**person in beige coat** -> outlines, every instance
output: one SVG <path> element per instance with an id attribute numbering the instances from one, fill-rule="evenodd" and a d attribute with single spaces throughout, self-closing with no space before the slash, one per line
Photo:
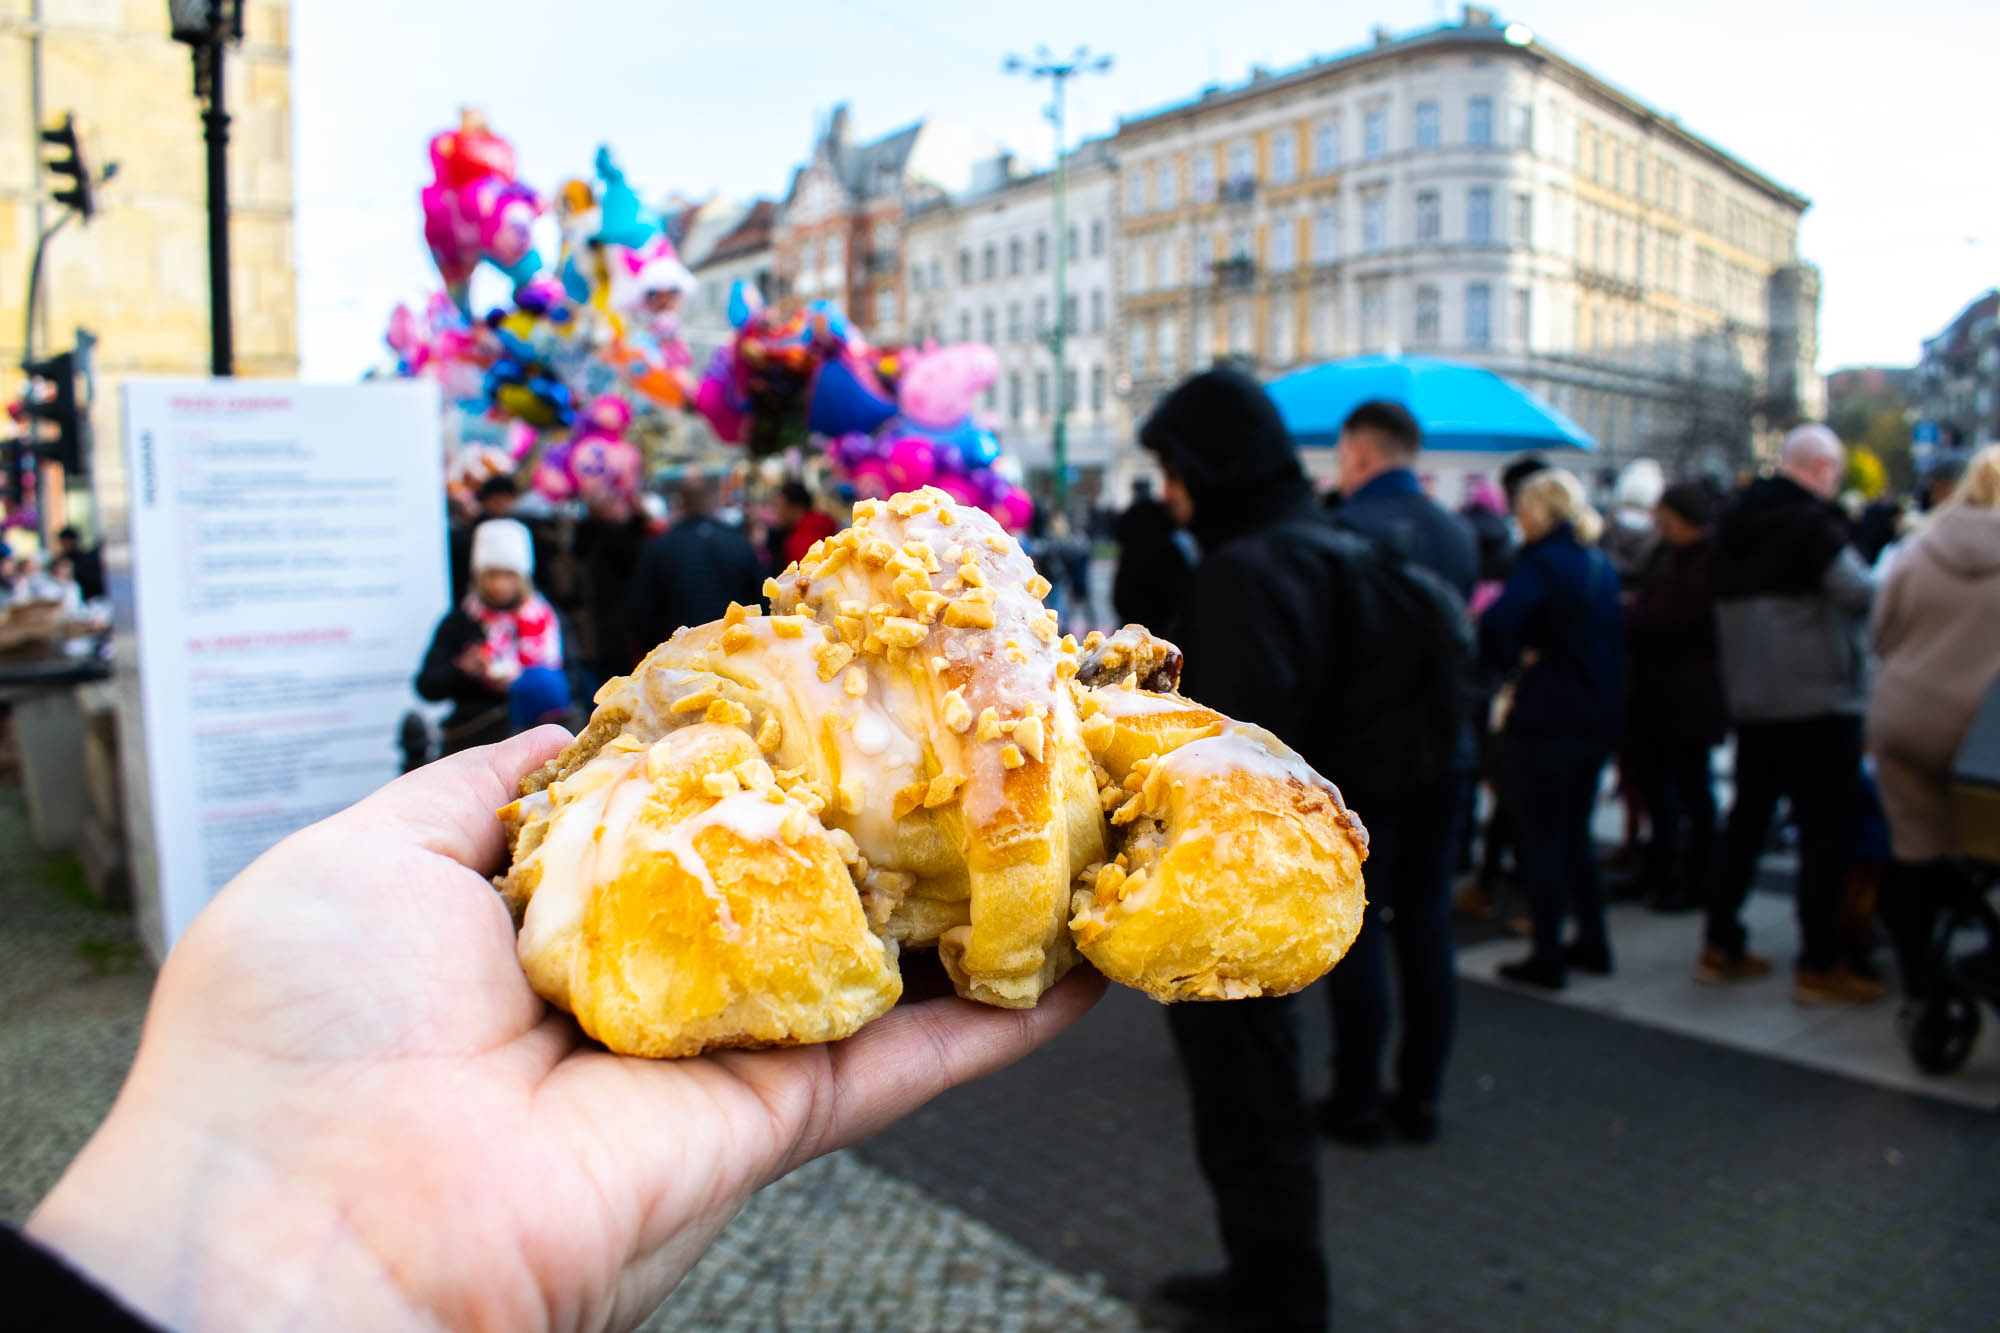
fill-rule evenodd
<path id="1" fill-rule="evenodd" d="M 1899 555 L 1875 601 L 1870 632 L 1880 667 L 1867 711 L 1867 737 L 1890 830 L 1895 865 L 1883 889 L 1882 912 L 1896 939 L 1906 994 L 1920 999 L 1929 982 L 1927 961 L 1938 909 L 1953 894 L 1957 837 L 1948 792 L 1950 768 L 1988 690 L 2000 672 L 2000 445 L 1991 445 L 1976 454 L 1954 493 Z"/>

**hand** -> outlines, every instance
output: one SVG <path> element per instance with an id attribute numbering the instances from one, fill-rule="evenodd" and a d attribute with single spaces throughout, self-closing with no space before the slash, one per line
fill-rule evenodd
<path id="1" fill-rule="evenodd" d="M 1025 1013 L 948 998 L 899 1007 L 842 1043 L 655 1063 L 605 1053 L 534 996 L 517 964 L 509 915 L 484 876 L 505 858 L 496 810 L 567 738 L 553 726 L 430 765 L 274 847 L 221 892 L 165 962 L 132 1072 L 109 1117 L 28 1223 L 28 1231 L 150 1317 L 174 1328 L 628 1328 L 653 1309 L 754 1190 L 815 1156 L 867 1136 L 947 1088 L 1016 1060 L 1078 1018 L 1102 991 L 1101 979 L 1074 975 Z"/>
<path id="2" fill-rule="evenodd" d="M 482 645 L 478 643 L 472 643 L 463 648 L 453 659 L 454 667 L 463 674 L 482 683 L 490 683 L 490 676 Z"/>

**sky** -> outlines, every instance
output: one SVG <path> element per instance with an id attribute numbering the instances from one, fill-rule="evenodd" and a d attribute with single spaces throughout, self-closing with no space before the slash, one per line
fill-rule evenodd
<path id="1" fill-rule="evenodd" d="M 379 359 L 388 310 L 437 285 L 422 239 L 417 194 L 428 178 L 427 139 L 473 105 L 517 148 L 521 178 L 547 192 L 562 178 L 586 174 L 597 143 L 610 141 L 641 195 L 781 195 L 829 109 L 849 101 L 856 135 L 873 138 L 930 114 L 961 123 L 1042 162 L 1053 150 L 1044 88 L 1000 71 L 1005 53 L 1084 46 L 1114 55 L 1112 71 L 1071 85 L 1071 139 L 1113 132 L 1119 117 L 1185 100 L 1209 82 L 1240 83 L 1254 62 L 1280 69 L 1365 44 L 1375 23 L 1406 31 L 1459 15 L 1436 0 L 1373 0 L 1368 6 L 1275 0 L 1219 6 L 1211 0 L 1017 0 L 1002 6 L 899 0 L 765 0 L 741 5 L 654 0 L 294 0 L 294 140 L 302 363 L 308 379 L 350 380 Z M 1985 0 L 1689 0 L 1645 7 L 1592 0 L 1524 0 L 1495 6 L 1502 22 L 1525 21 L 1541 41 L 1813 201 L 1801 229 L 1801 253 L 1823 270 L 1819 367 L 1914 363 L 1921 343 L 2000 277 L 2000 180 L 1987 155 L 1992 53 L 2000 47 L 2000 4 Z"/>

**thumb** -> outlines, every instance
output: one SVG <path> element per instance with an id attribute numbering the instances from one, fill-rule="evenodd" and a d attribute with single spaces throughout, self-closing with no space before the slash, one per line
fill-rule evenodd
<path id="1" fill-rule="evenodd" d="M 403 775 L 327 822 L 329 826 L 379 829 L 386 824 L 400 829 L 408 842 L 482 872 L 498 863 L 504 851 L 504 834 L 496 812 L 518 797 L 520 780 L 556 756 L 571 738 L 563 727 L 547 724 L 498 743 L 460 752 Z"/>

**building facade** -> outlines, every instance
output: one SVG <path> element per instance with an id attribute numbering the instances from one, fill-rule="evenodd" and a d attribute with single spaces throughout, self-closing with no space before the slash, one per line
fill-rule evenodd
<path id="1" fill-rule="evenodd" d="M 1280 73 L 1258 70 L 1244 86 L 1206 89 L 1196 100 L 1123 121 L 1112 143 L 1119 160 L 1118 364 L 1131 383 L 1135 416 L 1189 370 L 1232 359 L 1267 377 L 1336 357 L 1399 349 L 1482 363 L 1534 389 L 1596 436 L 1606 465 L 1643 452 L 1682 466 L 1735 461 L 1800 416 L 1824 409 L 1816 371 L 1817 272 L 1798 258 L 1797 223 L 1809 202 L 1543 46 L 1525 29 L 1468 6 L 1462 21 L 1399 38 L 1379 30 L 1371 47 Z"/>
<path id="2" fill-rule="evenodd" d="M 205 152 L 188 48 L 170 40 L 167 5 L 108 5 L 81 0 L 0 0 L 0 112 L 0 325 L 0 395 L 18 391 L 29 261 L 39 233 L 61 215 L 47 197 L 58 186 L 42 169 L 39 130 L 72 112 L 93 172 L 116 160 L 118 177 L 97 192 L 98 215 L 85 227 L 73 222 L 51 240 L 43 263 L 34 349 L 38 357 L 69 348 L 79 326 L 96 334 L 95 490 L 114 516 L 122 504 L 116 386 L 129 374 L 207 374 L 209 347 Z M 228 56 L 231 281 L 237 371 L 243 375 L 285 376 L 297 373 L 290 76 L 290 10 L 284 0 L 250 0 L 245 6 L 245 41 Z"/>
<path id="3" fill-rule="evenodd" d="M 913 339 L 989 343 L 999 358 L 999 376 L 983 407 L 1006 452 L 1020 461 L 1034 483 L 1045 484 L 1052 472 L 1057 394 L 1065 395 L 1068 456 L 1079 504 L 1122 499 L 1130 466 L 1125 398 L 1118 392 L 1113 344 L 1116 322 L 1116 163 L 1101 141 L 1075 150 L 1067 163 L 1064 234 L 1056 231 L 1054 171 L 1014 177 L 962 195 L 937 198 L 911 216 L 906 228 L 907 335 Z M 1067 251 L 1065 310 L 1055 307 L 1054 269 Z M 1064 320 L 1064 367 L 1056 367 L 1052 336 L 1057 318 Z"/>
<path id="4" fill-rule="evenodd" d="M 879 343 L 893 344 L 905 338 L 903 225 L 906 215 L 921 205 L 975 190 L 1005 170 L 1006 157 L 998 146 L 947 122 L 929 119 L 868 143 L 852 142 L 848 107 L 837 106 L 816 140 L 810 161 L 796 171 L 776 214 L 773 236 L 775 293 L 782 303 L 830 299 Z"/>
<path id="5" fill-rule="evenodd" d="M 699 375 L 716 349 L 731 344 L 735 331 L 728 318 L 729 294 L 737 280 L 747 281 L 766 302 L 774 296 L 774 251 L 772 238 L 777 206 L 772 200 L 758 200 L 747 206 L 728 206 L 724 212 L 729 225 L 717 234 L 711 205 L 704 205 L 680 252 L 699 284 L 681 309 L 681 332 L 693 355 L 695 375 Z"/>
<path id="6" fill-rule="evenodd" d="M 1916 399 L 1919 419 L 1932 424 L 1926 439 L 1946 449 L 1974 447 L 2000 440 L 2000 291 L 1989 291 L 1968 305 L 1942 332 L 1924 342 L 1916 377 Z"/>

